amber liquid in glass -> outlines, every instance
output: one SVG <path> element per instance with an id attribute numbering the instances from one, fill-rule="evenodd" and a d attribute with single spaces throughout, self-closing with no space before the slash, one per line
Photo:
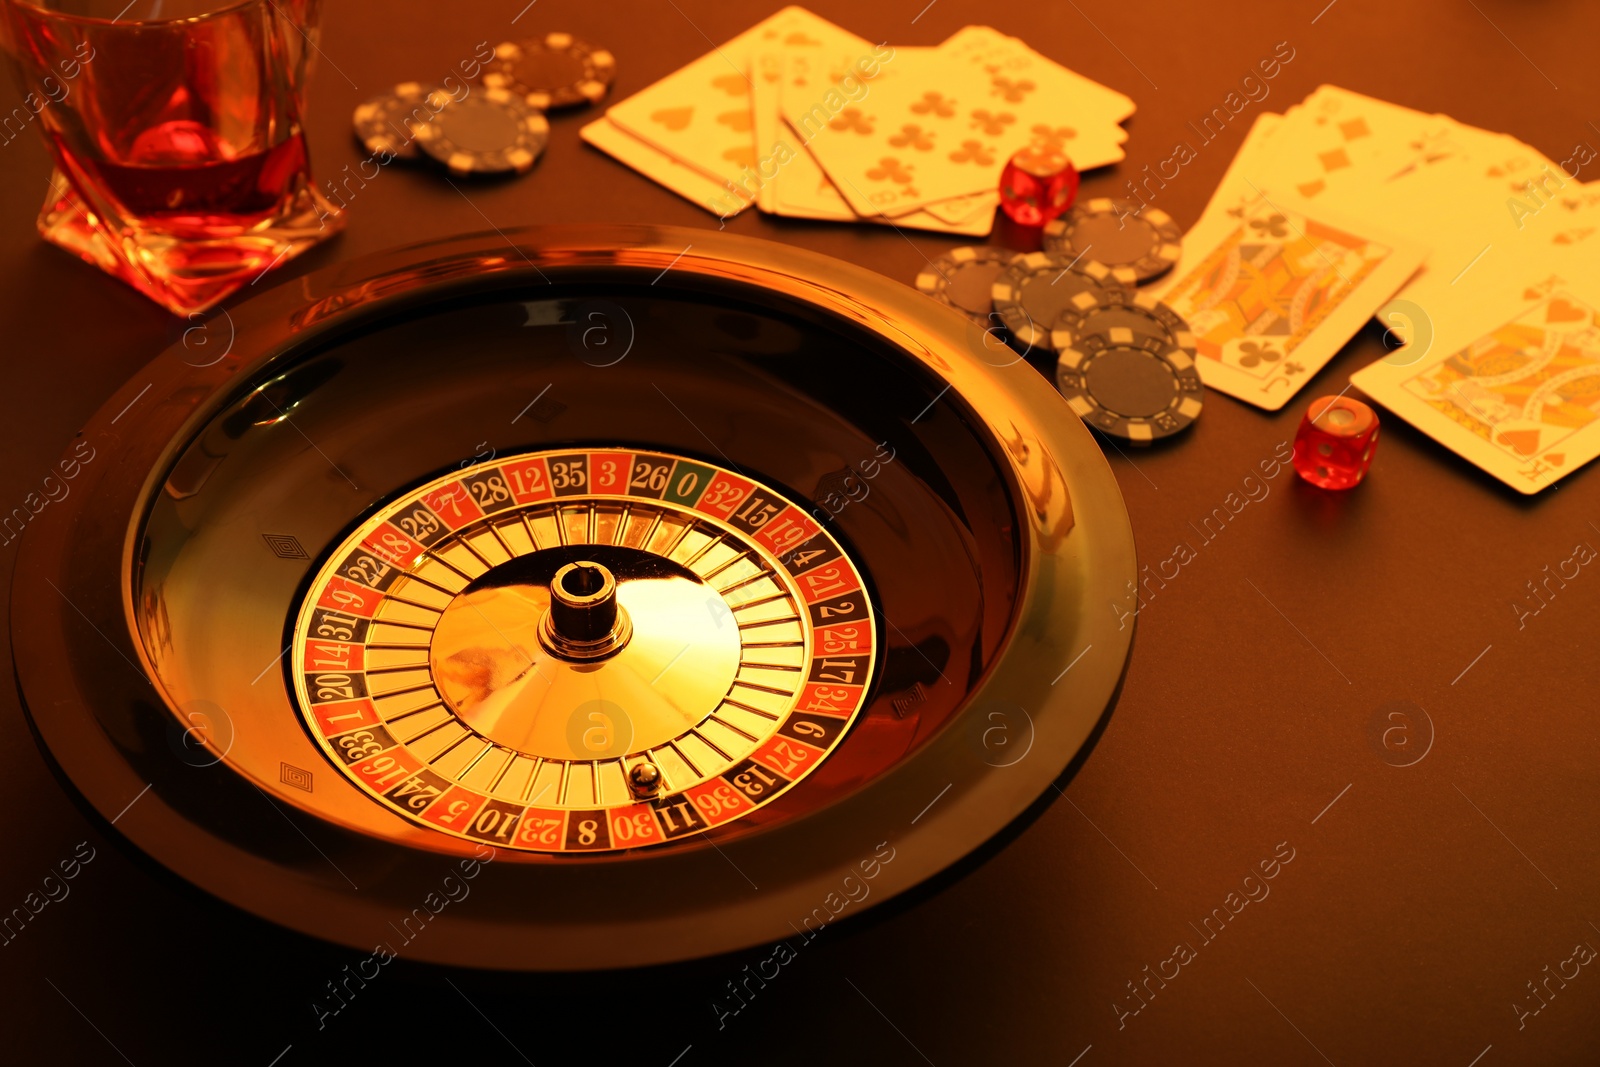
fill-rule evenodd
<path id="1" fill-rule="evenodd" d="M 37 115 L 58 167 L 39 224 L 44 236 L 129 282 L 175 312 L 202 310 L 339 229 L 343 219 L 317 194 L 311 182 L 301 117 L 319 0 L 250 0 L 209 13 L 195 0 L 137 0 L 116 17 L 127 0 L 4 0 L 9 45 L 26 90 L 52 102 Z"/>

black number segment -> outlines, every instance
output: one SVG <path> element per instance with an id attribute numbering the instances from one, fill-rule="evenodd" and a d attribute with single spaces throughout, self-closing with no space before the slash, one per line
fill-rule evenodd
<path id="1" fill-rule="evenodd" d="M 384 591 L 399 577 L 400 571 L 391 563 L 364 549 L 357 549 L 349 554 L 341 564 L 338 571 L 339 575 L 379 591 Z"/>
<path id="2" fill-rule="evenodd" d="M 783 775 L 753 760 L 748 759 L 732 766 L 720 776 L 754 803 L 760 804 L 790 784 L 791 780 Z"/>
<path id="3" fill-rule="evenodd" d="M 548 463 L 552 488 L 555 496 L 560 497 L 579 495 L 588 491 L 588 456 L 585 452 L 550 456 Z"/>
<path id="4" fill-rule="evenodd" d="M 425 546 L 431 545 L 450 533 L 448 525 L 435 513 L 423 503 L 417 502 L 400 512 L 391 520 L 394 525 L 410 538 Z"/>
<path id="5" fill-rule="evenodd" d="M 473 500 L 483 512 L 490 513 L 510 507 L 515 503 L 511 490 L 502 472 L 498 470 L 489 471 L 464 476 L 461 480 Z"/>
<path id="6" fill-rule="evenodd" d="M 779 559 L 791 575 L 797 575 L 837 559 L 841 554 L 837 544 L 829 537 L 819 534 L 801 545 L 783 554 Z"/>
<path id="7" fill-rule="evenodd" d="M 420 812 L 448 789 L 451 784 L 445 779 L 424 767 L 386 791 L 385 796 L 413 811 Z"/>
<path id="8" fill-rule="evenodd" d="M 864 685 L 871 658 L 865 654 L 852 656 L 821 656 L 813 659 L 807 681 L 845 685 Z"/>
<path id="9" fill-rule="evenodd" d="M 343 734 L 331 739 L 330 742 L 335 752 L 345 764 L 350 765 L 360 762 L 393 747 L 397 742 L 384 727 L 377 725 Z"/>
<path id="10" fill-rule="evenodd" d="M 305 675 L 306 689 L 312 703 L 316 704 L 366 698 L 368 694 L 364 674 L 357 672 L 325 672 Z"/>
<path id="11" fill-rule="evenodd" d="M 670 839 L 706 829 L 709 825 L 691 802 L 684 796 L 680 794 L 654 802 L 655 815 L 666 837 Z"/>
<path id="12" fill-rule="evenodd" d="M 657 457 L 635 456 L 631 469 L 628 488 L 630 495 L 660 499 L 668 486 L 672 464 L 670 460 Z"/>
<path id="13" fill-rule="evenodd" d="M 775 499 L 759 491 L 752 491 L 730 516 L 730 522 L 739 529 L 751 534 L 755 533 L 787 506 L 783 501 Z"/>
<path id="14" fill-rule="evenodd" d="M 813 626 L 821 627 L 867 619 L 866 595 L 859 589 L 834 598 L 809 605 L 809 610 Z"/>
<path id="15" fill-rule="evenodd" d="M 524 809 L 520 806 L 500 801 L 490 800 L 473 816 L 465 831 L 467 835 L 491 843 L 509 844 L 512 840 Z"/>
<path id="16" fill-rule="evenodd" d="M 565 845 L 566 850 L 599 850 L 611 848 L 609 824 L 606 810 L 575 810 L 568 814 Z"/>
<path id="17" fill-rule="evenodd" d="M 798 712 L 792 714 L 778 730 L 779 735 L 822 749 L 827 749 L 832 746 L 845 724 L 845 720 L 833 718 L 828 716 Z"/>
<path id="18" fill-rule="evenodd" d="M 371 624 L 367 619 L 326 608 L 319 608 L 313 614 L 309 629 L 309 635 L 318 639 L 359 644 L 364 643 Z"/>

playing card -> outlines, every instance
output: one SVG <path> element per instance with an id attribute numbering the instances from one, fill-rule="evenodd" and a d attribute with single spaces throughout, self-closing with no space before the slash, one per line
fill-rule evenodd
<path id="1" fill-rule="evenodd" d="M 1363 187 L 1452 160 L 1468 152 L 1457 126 L 1444 116 L 1431 115 L 1325 84 L 1286 113 L 1281 128 L 1275 133 L 1272 160 L 1257 176 L 1275 191 L 1295 195 L 1315 204 L 1328 191 L 1354 186 Z"/>
<path id="2" fill-rule="evenodd" d="M 1216 205 L 1185 238 L 1184 272 L 1161 298 L 1189 323 L 1195 342 L 1201 376 L 1206 385 L 1266 409 L 1277 410 L 1321 369 L 1418 267 L 1427 249 L 1359 223 L 1342 220 L 1292 197 L 1245 192 L 1230 206 Z"/>
<path id="3" fill-rule="evenodd" d="M 723 184 L 731 197 L 742 184 L 752 185 L 746 170 L 759 171 L 763 159 L 755 141 L 751 103 L 753 83 L 748 72 L 750 57 L 756 48 L 810 47 L 830 39 L 854 40 L 852 35 L 805 9 L 791 5 L 636 94 L 607 109 L 607 117 L 632 135 Z"/>
<path id="4" fill-rule="evenodd" d="M 927 214 L 951 224 L 970 223 L 978 219 L 992 222 L 994 213 L 999 204 L 999 192 L 986 192 L 928 204 L 925 210 Z M 987 226 L 983 232 L 988 233 Z"/>
<path id="5" fill-rule="evenodd" d="M 1505 302 L 1486 303 L 1452 329 L 1471 338 L 1462 345 L 1448 334 L 1429 351 L 1418 340 L 1354 374 L 1351 381 L 1385 407 L 1518 491 L 1532 495 L 1600 454 L 1600 298 L 1600 286 L 1587 285 L 1583 296 L 1557 275 L 1510 294 L 1511 311 Z"/>
<path id="6" fill-rule="evenodd" d="M 871 54 L 871 45 L 860 40 L 850 52 L 829 55 L 819 48 L 788 48 L 781 52 L 758 52 L 752 59 L 752 69 L 756 74 L 753 98 L 755 126 L 759 140 L 776 164 L 763 172 L 761 210 L 790 217 L 838 221 L 891 223 L 899 227 L 968 236 L 984 236 L 990 232 L 998 194 L 959 198 L 930 205 L 930 210 L 912 209 L 893 217 L 861 218 L 849 206 L 804 147 L 802 140 L 779 115 L 783 89 L 793 67 L 803 86 L 830 84 L 838 77 L 855 68 L 863 55 Z"/>
<path id="7" fill-rule="evenodd" d="M 785 117 L 853 210 L 862 215 L 893 214 L 955 197 L 994 190 L 1009 153 L 1029 143 L 1032 127 L 1045 125 L 1051 109 L 1038 96 L 1037 84 L 1002 83 L 977 65 L 955 61 L 934 49 L 900 48 L 870 83 L 870 91 L 846 102 L 835 85 L 821 93 L 787 82 L 781 106 Z"/>
<path id="8" fill-rule="evenodd" d="M 986 26 L 967 26 L 939 45 L 938 51 L 960 62 L 978 67 L 991 77 L 994 87 L 1006 94 L 1007 100 L 1035 91 L 1049 103 L 1054 118 L 1040 123 L 1028 131 L 1030 139 L 1058 143 L 1080 171 L 1119 162 L 1126 155 L 1120 147 L 1127 135 L 1118 124 L 1135 111 L 1133 100 L 1044 57 L 1019 40 Z"/>
<path id="9" fill-rule="evenodd" d="M 785 53 L 779 50 L 757 49 L 749 57 L 749 71 L 752 87 L 752 126 L 758 155 L 767 154 L 776 163 L 782 156 L 795 154 L 795 147 L 779 144 L 786 139 L 787 131 L 783 126 L 779 108 L 782 78 L 784 74 Z M 757 206 L 764 212 L 772 212 L 775 206 L 776 184 L 781 176 L 782 167 L 773 167 L 772 177 L 762 181 L 757 191 Z"/>
<path id="10" fill-rule="evenodd" d="M 730 200 L 726 186 L 679 162 L 669 155 L 631 135 L 604 117 L 581 127 L 580 135 L 583 140 L 651 178 L 659 184 L 709 211 L 725 217 L 732 217 L 753 202 L 735 198 Z M 907 229 L 915 229 L 966 236 L 986 236 L 992 227 L 992 217 L 973 216 L 953 223 L 921 211 L 899 219 L 859 220 L 845 208 L 848 220 L 891 224 Z"/>
<path id="11" fill-rule="evenodd" d="M 640 140 L 603 117 L 580 128 L 580 138 L 650 178 L 673 192 L 719 216 L 732 217 L 749 205 L 749 201 L 730 196 L 727 186 L 678 161 L 668 154 Z"/>
<path id="12" fill-rule="evenodd" d="M 849 50 L 823 54 L 814 50 L 786 50 L 778 57 L 777 68 L 780 77 L 770 87 L 764 86 L 758 91 L 758 108 L 771 110 L 769 115 L 758 118 L 758 123 L 774 127 L 773 139 L 788 148 L 787 158 L 767 186 L 771 211 L 793 217 L 857 221 L 861 218 L 853 211 L 806 149 L 804 139 L 781 117 L 782 96 L 786 91 L 815 96 L 818 87 L 828 86 L 853 68 L 867 42 L 858 39 L 847 46 Z"/>

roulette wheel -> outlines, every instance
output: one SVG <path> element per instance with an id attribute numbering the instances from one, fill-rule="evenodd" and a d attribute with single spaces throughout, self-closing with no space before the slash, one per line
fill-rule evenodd
<path id="1" fill-rule="evenodd" d="M 311 935 L 366 950 L 416 913 L 431 931 L 403 954 L 450 965 L 541 970 L 611 969 L 714 954 L 825 925 L 867 880 L 875 906 L 949 868 L 1024 815 L 1092 742 L 1114 702 L 1132 644 L 1124 603 L 1136 574 L 1128 517 L 1108 467 L 1082 424 L 1029 366 L 986 363 L 963 316 L 864 269 L 770 242 L 666 227 L 543 227 L 421 245 L 321 271 L 250 300 L 170 349 L 113 396 L 69 450 L 74 489 L 28 528 L 17 566 L 12 635 L 23 698 L 43 751 L 89 812 L 180 878 L 251 913 Z"/>

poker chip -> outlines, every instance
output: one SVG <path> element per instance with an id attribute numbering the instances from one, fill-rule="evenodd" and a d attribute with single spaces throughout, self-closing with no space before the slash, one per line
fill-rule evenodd
<path id="1" fill-rule="evenodd" d="M 991 292 L 996 279 L 1017 256 L 1015 251 L 991 246 L 968 246 L 954 249 L 942 255 L 916 276 L 916 289 L 959 311 L 979 325 L 989 326 L 993 307 Z"/>
<path id="2" fill-rule="evenodd" d="M 527 172 L 548 142 L 549 125 L 543 113 L 527 106 L 520 97 L 503 89 L 485 88 L 458 100 L 438 89 L 429 98 L 429 105 L 437 112 L 431 121 L 416 128 L 414 138 L 423 151 L 458 175 Z"/>
<path id="3" fill-rule="evenodd" d="M 355 135 L 373 156 L 386 152 L 395 158 L 413 160 L 420 156 L 414 140 L 415 128 L 431 117 L 431 111 L 425 108 L 424 101 L 432 88 L 417 82 L 406 82 L 395 86 L 391 92 L 371 99 L 356 107 L 352 119 Z M 423 112 L 420 118 L 415 114 L 420 108 Z"/>
<path id="4" fill-rule="evenodd" d="M 1075 299 L 1085 294 L 1097 299 L 1108 288 L 1116 285 L 1107 267 L 1093 261 L 1081 261 L 1074 264 L 1071 259 L 1047 251 L 1018 256 L 997 277 L 991 289 L 993 307 L 1009 331 L 1014 342 L 1028 348 L 1053 349 L 1051 330 L 1063 311 L 1073 306 Z"/>
<path id="5" fill-rule="evenodd" d="M 1089 334 L 1076 345 L 1059 351 L 1056 373 L 1057 386 L 1070 407 L 1091 427 L 1139 446 L 1180 432 L 1194 422 L 1201 410 L 1203 387 L 1192 353 L 1154 336 L 1136 336 L 1114 341 L 1102 334 Z"/>
<path id="6" fill-rule="evenodd" d="M 1072 260 L 1081 258 L 1105 265 L 1117 281 L 1130 286 L 1155 278 L 1173 267 L 1181 256 L 1182 234 L 1175 221 L 1163 211 L 1115 198 L 1096 198 L 1075 205 L 1067 214 L 1048 223 L 1044 230 L 1044 248 Z"/>
<path id="7" fill-rule="evenodd" d="M 481 80 L 487 86 L 517 93 L 531 107 L 544 110 L 596 103 L 605 96 L 614 77 L 615 61 L 611 53 L 565 33 L 556 32 L 538 40 L 508 41 L 496 46 L 494 58 L 486 64 Z"/>
<path id="8" fill-rule="evenodd" d="M 1152 337 L 1188 351 L 1193 359 L 1194 341 L 1188 325 L 1174 310 L 1151 295 L 1118 287 L 1097 294 L 1085 293 L 1077 295 L 1055 322 L 1052 332 L 1052 347 L 1058 351 L 1074 347 L 1090 335 L 1102 335 L 1115 342 L 1127 341 L 1137 336 Z"/>

